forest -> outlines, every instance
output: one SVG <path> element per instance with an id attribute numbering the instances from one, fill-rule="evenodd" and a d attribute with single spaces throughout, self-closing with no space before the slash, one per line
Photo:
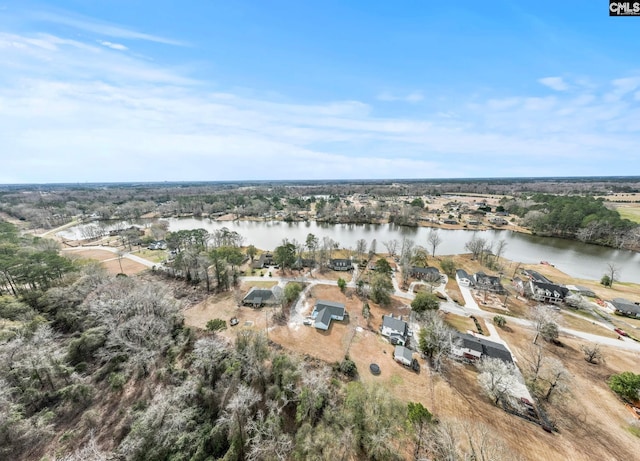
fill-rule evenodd
<path id="1" fill-rule="evenodd" d="M 597 199 L 591 196 L 535 194 L 521 199 L 504 199 L 500 202 L 505 209 L 523 219 L 523 225 L 531 230 L 535 234 L 575 239 L 588 243 L 592 243 L 612 247 L 638 249 L 639 240 L 638 225 L 626 219 L 622 219 L 618 212 L 606 207 L 602 199 Z"/>

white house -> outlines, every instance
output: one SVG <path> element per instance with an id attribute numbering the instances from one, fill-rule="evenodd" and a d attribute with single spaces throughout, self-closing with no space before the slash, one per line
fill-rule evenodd
<path id="1" fill-rule="evenodd" d="M 406 366 L 411 366 L 413 361 L 413 355 L 411 350 L 401 345 L 396 345 L 394 352 L 394 360 Z"/>
<path id="2" fill-rule="evenodd" d="M 387 337 L 392 344 L 397 344 L 403 346 L 406 344 L 408 333 L 408 326 L 407 322 L 403 321 L 400 317 L 396 318 L 391 315 L 383 315 L 383 321 L 381 329 L 381 335 Z"/>

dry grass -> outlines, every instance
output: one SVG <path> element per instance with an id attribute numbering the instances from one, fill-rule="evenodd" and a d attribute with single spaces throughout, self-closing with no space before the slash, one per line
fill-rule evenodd
<path id="1" fill-rule="evenodd" d="M 465 333 L 470 330 L 475 333 L 479 333 L 477 330 L 475 322 L 470 317 L 466 317 L 458 315 L 451 313 L 444 313 L 444 321 L 456 330 Z M 478 321 L 485 335 L 488 332 L 484 318 L 477 318 Z"/>
<path id="2" fill-rule="evenodd" d="M 452 364 L 444 376 L 431 374 L 425 362 L 421 360 L 422 370 L 418 374 L 393 361 L 393 347 L 377 333 L 383 314 L 392 313 L 396 315 L 409 313 L 402 300 L 395 299 L 389 308 L 370 304 L 372 316 L 368 324 L 361 314 L 362 302 L 349 289 L 345 295 L 336 287 L 318 285 L 312 289 L 306 310 L 310 312 L 317 298 L 345 303 L 350 316 L 346 322 L 333 322 L 329 330 L 324 333 L 310 326 L 298 325 L 294 326 L 269 323 L 269 339 L 295 353 L 315 357 L 331 363 L 342 360 L 347 353 L 357 365 L 360 380 L 382 386 L 403 402 L 421 402 L 442 419 L 470 420 L 484 427 L 525 460 L 556 459 L 586 460 L 599 459 L 634 459 L 638 439 L 627 430 L 627 413 L 623 405 L 607 388 L 606 379 L 613 373 L 637 368 L 636 354 L 603 347 L 607 360 L 606 364 L 598 366 L 588 365 L 579 349 L 581 342 L 561 334 L 564 347 L 546 345 L 549 354 L 561 360 L 573 376 L 571 387 L 573 398 L 548 411 L 560 429 L 560 433 L 548 434 L 538 426 L 506 413 L 495 407 L 483 395 L 477 382 L 477 372 L 472 367 Z M 203 329 L 210 317 L 227 319 L 236 315 L 241 323 L 236 327 L 229 327 L 221 333 L 230 338 L 234 338 L 237 328 L 265 329 L 265 309 L 237 308 L 232 294 L 215 295 L 185 312 L 186 323 Z M 510 324 L 508 329 L 500 330 L 500 334 L 507 342 L 521 364 L 524 351 L 533 336 L 533 331 Z M 382 370 L 379 376 L 371 375 L 368 366 L 376 362 Z M 472 325 L 467 323 L 458 325 L 466 329 Z"/>
<path id="3" fill-rule="evenodd" d="M 166 251 L 158 250 L 151 250 L 145 248 L 132 252 L 140 257 L 148 260 L 154 263 L 159 263 L 165 260 L 167 255 Z"/>
<path id="4" fill-rule="evenodd" d="M 590 333 L 606 337 L 615 338 L 619 335 L 601 326 L 594 323 L 587 318 L 580 318 L 565 312 L 561 312 L 561 322 L 562 326 L 579 331 Z"/>
<path id="5" fill-rule="evenodd" d="M 88 259 L 100 261 L 109 273 L 113 274 L 124 273 L 128 275 L 132 275 L 140 273 L 148 269 L 146 266 L 140 263 L 124 258 L 118 261 L 118 257 L 116 254 L 106 250 L 93 250 L 75 249 L 73 250 L 66 251 L 62 254 L 73 258 Z"/>

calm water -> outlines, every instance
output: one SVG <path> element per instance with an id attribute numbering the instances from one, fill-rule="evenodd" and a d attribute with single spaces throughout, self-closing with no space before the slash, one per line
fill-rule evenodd
<path id="1" fill-rule="evenodd" d="M 474 233 L 487 240 L 496 242 L 503 238 L 507 243 L 503 254 L 505 258 L 526 263 L 538 263 L 543 260 L 548 261 L 564 272 L 576 278 L 599 280 L 606 271 L 607 263 L 614 262 L 620 269 L 620 280 L 640 283 L 640 253 L 623 250 L 619 250 L 562 239 L 534 236 L 503 230 L 472 231 L 466 230 L 449 230 L 439 229 L 442 242 L 436 250 L 436 255 L 442 255 L 466 253 L 464 246 L 472 237 Z M 325 236 L 337 241 L 342 248 L 355 248 L 357 240 L 365 239 L 369 245 L 376 238 L 378 252 L 387 252 L 382 242 L 394 239 L 400 240 L 405 236 L 415 241 L 417 245 L 428 247 L 427 237 L 430 228 L 411 228 L 386 224 L 377 225 L 331 224 L 308 222 L 289 223 L 278 221 L 248 221 L 220 222 L 207 219 L 185 218 L 168 219 L 171 231 L 202 228 L 212 231 L 225 227 L 238 232 L 245 238 L 245 244 L 252 244 L 261 249 L 272 249 L 279 245 L 284 238 L 293 239 L 304 242 L 309 233 L 313 233 L 320 241 Z M 59 233 L 66 238 L 81 238 L 78 227 Z"/>

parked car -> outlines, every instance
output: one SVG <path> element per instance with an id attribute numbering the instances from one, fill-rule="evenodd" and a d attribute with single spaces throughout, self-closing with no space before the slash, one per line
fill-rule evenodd
<path id="1" fill-rule="evenodd" d="M 239 322 L 239 321 L 236 317 L 232 317 L 230 320 L 230 325 L 233 326 L 237 325 Z"/>
<path id="2" fill-rule="evenodd" d="M 615 328 L 614 331 L 621 336 L 628 336 L 628 334 L 626 332 L 619 328 Z"/>
<path id="3" fill-rule="evenodd" d="M 313 324 L 313 319 L 309 317 L 308 317 L 303 320 L 303 324 L 309 326 Z"/>

